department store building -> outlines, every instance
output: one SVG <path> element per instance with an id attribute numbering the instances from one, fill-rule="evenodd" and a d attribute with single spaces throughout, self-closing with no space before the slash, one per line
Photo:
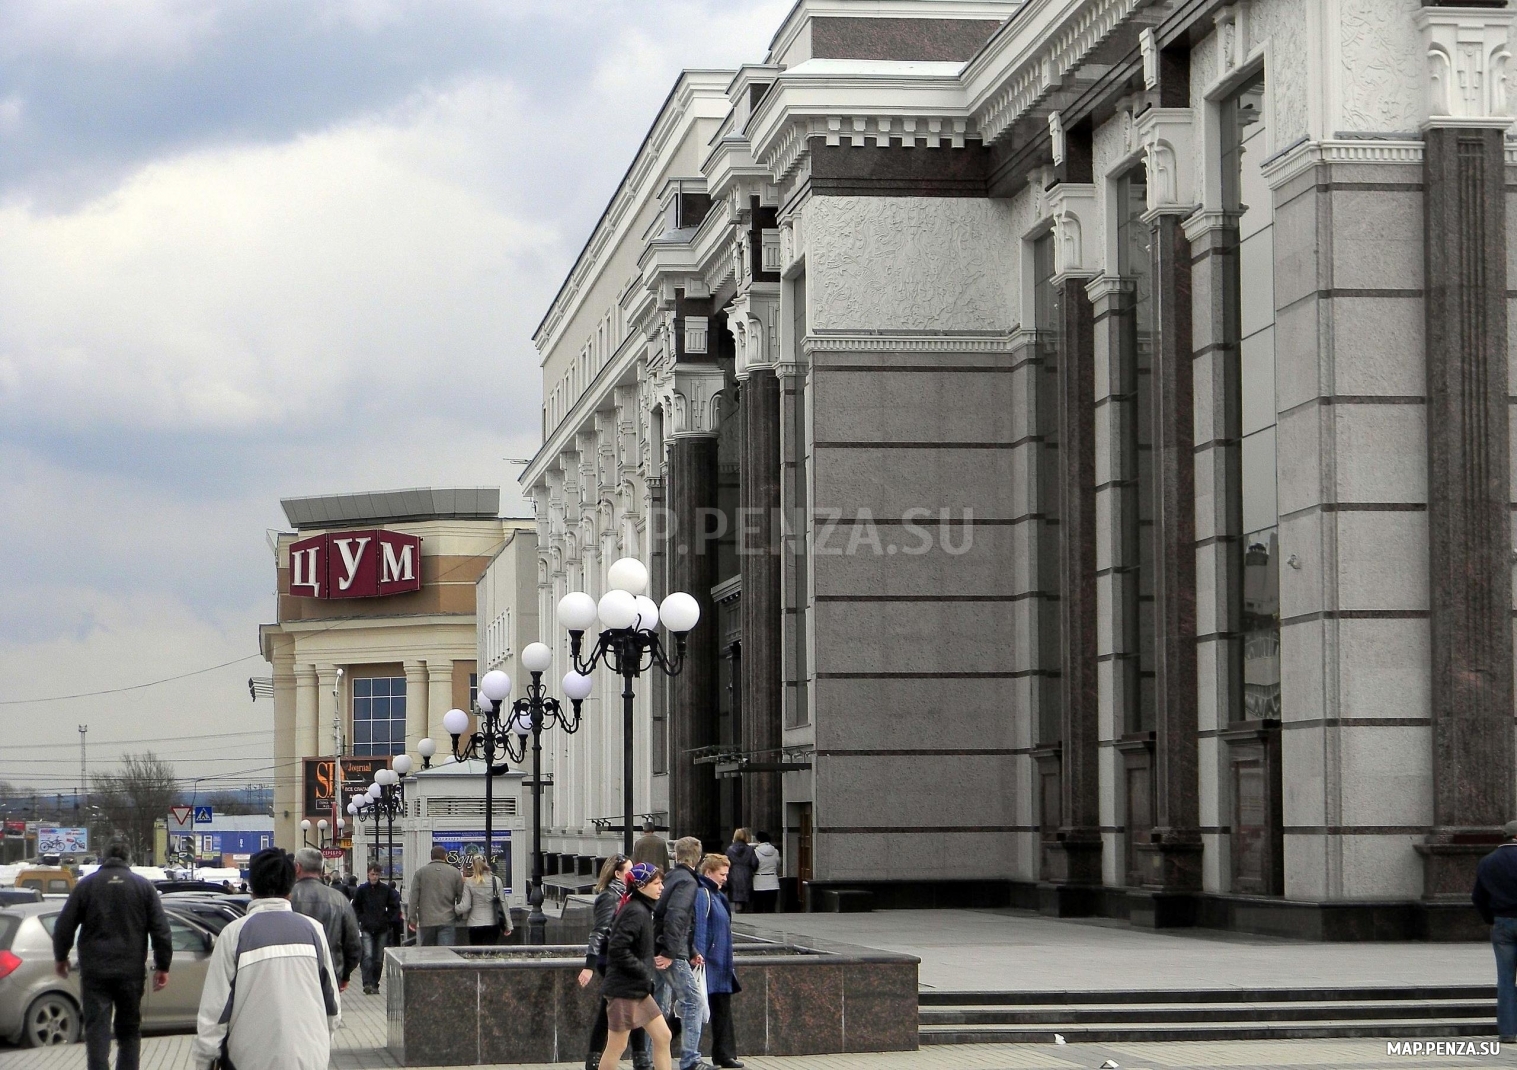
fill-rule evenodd
<path id="1" fill-rule="evenodd" d="M 817 907 L 828 890 L 871 890 L 876 905 L 1009 903 L 1156 925 L 1199 924 L 1330 938 L 1443 937 L 1465 929 L 1473 867 L 1515 812 L 1507 201 L 1517 187 L 1507 94 L 1512 11 L 1393 0 L 798 0 L 763 56 L 738 70 L 682 73 L 535 335 L 544 370 L 543 446 L 522 478 L 537 507 L 541 632 L 567 655 L 554 607 L 568 589 L 602 594 L 609 563 L 630 554 L 650 565 L 655 595 L 686 589 L 704 605 L 682 674 L 640 678 L 634 748 L 638 809 L 672 830 L 720 840 L 737 824 L 781 834 L 792 891 Z M 586 732 L 554 740 L 553 849 L 609 854 L 620 796 L 619 680 L 603 673 Z"/>

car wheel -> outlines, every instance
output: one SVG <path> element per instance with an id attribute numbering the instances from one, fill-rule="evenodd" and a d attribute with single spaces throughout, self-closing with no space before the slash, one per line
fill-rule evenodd
<path id="1" fill-rule="evenodd" d="M 28 1047 L 37 1047 L 76 1043 L 80 1039 L 81 1025 L 78 1008 L 67 996 L 57 993 L 48 993 L 35 999 L 27 1009 L 24 1020 L 23 1043 Z"/>

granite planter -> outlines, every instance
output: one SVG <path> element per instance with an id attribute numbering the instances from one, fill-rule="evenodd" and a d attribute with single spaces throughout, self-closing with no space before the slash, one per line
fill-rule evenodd
<path id="1" fill-rule="evenodd" d="M 598 998 L 599 981 L 582 990 L 575 979 L 583 964 L 583 945 L 552 945 L 537 947 L 508 946 L 495 948 L 402 947 L 386 950 L 388 1051 L 404 1066 L 582 1062 Z M 911 956 L 802 938 L 779 942 L 741 935 L 736 946 L 737 976 L 744 989 L 732 1001 L 738 1051 L 743 1055 L 794 1055 L 911 1050 L 918 1048 L 917 959 Z"/>

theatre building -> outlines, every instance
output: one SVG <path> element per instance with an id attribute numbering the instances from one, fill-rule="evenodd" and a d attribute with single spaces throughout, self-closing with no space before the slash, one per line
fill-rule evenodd
<path id="1" fill-rule="evenodd" d="M 275 834 L 278 845 L 292 850 L 318 838 L 317 821 L 346 815 L 346 796 L 363 791 L 393 755 L 408 751 L 416 758 L 416 742 L 431 735 L 443 756 L 450 745 L 441 720 L 450 708 L 471 709 L 476 680 L 476 584 L 489 562 L 517 537 L 533 539 L 531 521 L 500 518 L 498 488 L 426 489 L 287 499 L 281 503 L 292 530 L 277 539 L 277 622 L 260 627 L 262 653 L 272 668 L 275 709 Z M 334 754 L 342 757 L 339 815 L 334 814 Z M 365 832 L 356 864 L 364 861 L 371 833 Z M 303 837 L 300 820 L 310 819 L 313 829 Z"/>
<path id="2" fill-rule="evenodd" d="M 610 562 L 632 554 L 650 565 L 655 591 L 689 590 L 705 609 L 681 675 L 640 679 L 635 741 L 638 810 L 716 842 L 739 823 L 781 834 L 791 890 L 819 907 L 830 890 L 865 889 L 878 905 L 1008 903 L 1155 925 L 1197 924 L 1332 938 L 1449 936 L 1466 926 L 1473 866 L 1517 808 L 1514 779 L 1508 204 L 1517 183 L 1509 113 L 1511 10 L 1396 0 L 797 0 L 764 55 L 735 71 L 687 70 L 677 81 L 535 335 L 544 373 L 543 445 L 522 479 L 537 505 L 542 634 L 562 637 L 554 607 L 568 589 L 601 595 Z M 557 842 L 593 837 L 621 794 L 617 680 L 603 674 L 587 731 L 554 742 Z"/>

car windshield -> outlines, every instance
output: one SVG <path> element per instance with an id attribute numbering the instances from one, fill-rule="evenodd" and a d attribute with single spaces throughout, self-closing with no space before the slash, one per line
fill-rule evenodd
<path id="1" fill-rule="evenodd" d="M 13 915 L 0 914 L 0 950 L 8 950 L 20 925 L 20 919 Z"/>

